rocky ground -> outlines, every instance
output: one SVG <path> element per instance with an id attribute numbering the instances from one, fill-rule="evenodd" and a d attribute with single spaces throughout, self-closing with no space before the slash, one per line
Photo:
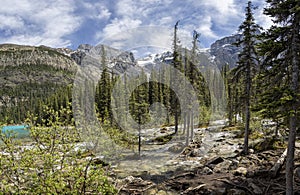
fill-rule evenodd
<path id="1" fill-rule="evenodd" d="M 284 147 L 277 146 L 276 149 L 268 147 L 271 142 L 263 139 L 259 139 L 250 142 L 251 148 L 249 156 L 241 155 L 241 144 L 243 140 L 237 136 L 239 131 L 232 132 L 217 132 L 210 138 L 206 136 L 205 141 L 203 138 L 203 133 L 196 133 L 195 141 L 191 143 L 183 150 L 181 154 L 172 159 L 166 164 L 167 168 L 163 172 L 148 171 L 132 174 L 128 173 L 126 177 L 121 178 L 114 180 L 121 195 L 144 194 L 156 195 L 177 194 L 257 194 L 285 194 L 285 179 L 284 164 L 276 173 L 272 169 L 285 150 Z M 295 165 L 295 186 L 296 194 L 300 194 L 300 143 L 296 143 Z M 210 143 L 210 147 L 206 146 Z"/>

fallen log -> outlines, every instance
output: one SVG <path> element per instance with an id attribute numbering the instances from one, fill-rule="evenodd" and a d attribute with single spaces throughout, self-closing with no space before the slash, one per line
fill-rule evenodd
<path id="1" fill-rule="evenodd" d="M 206 184 L 203 184 L 199 185 L 195 187 L 190 187 L 183 192 L 183 194 L 187 194 L 192 193 L 199 190 L 203 187 L 207 185 Z"/>
<path id="2" fill-rule="evenodd" d="M 277 176 L 281 169 L 285 161 L 287 154 L 287 149 L 285 149 L 285 150 L 282 154 L 281 156 L 274 165 L 269 171 L 269 173 L 273 179 L 274 178 L 277 177 Z"/>

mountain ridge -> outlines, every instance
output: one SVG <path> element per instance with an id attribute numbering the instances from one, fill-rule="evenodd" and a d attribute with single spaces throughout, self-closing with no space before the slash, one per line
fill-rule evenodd
<path id="1" fill-rule="evenodd" d="M 87 44 L 80 44 L 76 50 L 72 50 L 67 48 L 52 48 L 45 46 L 34 46 L 10 44 L 0 44 L 0 69 L 2 69 L 2 74 L 5 67 L 28 66 L 32 67 L 37 66 L 48 66 L 58 70 L 71 72 L 75 73 L 79 67 L 91 66 L 97 69 L 103 70 L 104 67 L 103 62 L 110 72 L 116 74 L 121 74 L 130 69 L 131 71 L 138 72 L 144 68 L 149 71 L 156 66 L 165 63 L 170 63 L 172 60 L 172 52 L 168 51 L 158 54 L 153 54 L 141 59 L 135 59 L 133 53 L 128 51 L 123 51 L 104 45 L 98 45 L 94 46 Z M 228 64 L 231 69 L 236 65 L 241 48 L 240 48 L 232 44 L 242 37 L 238 34 L 222 38 L 214 42 L 209 49 L 200 49 L 197 53 L 201 66 L 216 65 L 220 70 L 223 65 Z M 18 82 L 30 82 L 23 73 L 22 79 L 18 78 Z M 45 75 L 37 80 L 41 80 L 43 79 L 53 81 L 49 75 Z M 2 83 L 8 83 L 3 81 L 3 73 L 1 78 L 0 74 L 0 80 Z M 72 78 L 68 78 L 69 82 L 71 82 Z M 14 80 L 11 77 L 10 80 Z"/>

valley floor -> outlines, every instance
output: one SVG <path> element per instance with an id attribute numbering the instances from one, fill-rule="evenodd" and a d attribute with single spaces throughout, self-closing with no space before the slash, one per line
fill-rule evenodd
<path id="1" fill-rule="evenodd" d="M 285 164 L 283 164 L 281 169 L 277 173 L 270 171 L 281 156 L 285 149 L 281 148 L 268 150 L 268 149 L 259 151 L 251 150 L 250 154 L 246 156 L 241 155 L 241 145 L 243 140 L 237 137 L 235 132 L 209 132 L 214 135 L 211 140 L 207 139 L 203 139 L 205 136 L 202 131 L 197 131 L 195 137 L 195 141 L 191 143 L 184 149 L 182 153 L 167 163 L 168 169 L 160 173 L 153 171 L 144 171 L 140 173 L 128 173 L 126 177 L 115 180 L 119 193 L 123 195 L 136 194 L 156 194 L 160 195 L 173 194 L 254 194 L 285 194 Z M 300 194 L 300 168 L 295 175 L 295 186 L 296 194 Z M 296 145 L 295 163 L 296 167 L 300 167 L 300 145 L 299 141 Z M 251 142 L 252 147 L 266 144 L 264 140 Z M 206 147 L 210 148 L 206 152 L 202 149 Z M 206 146 L 210 143 L 210 147 Z"/>

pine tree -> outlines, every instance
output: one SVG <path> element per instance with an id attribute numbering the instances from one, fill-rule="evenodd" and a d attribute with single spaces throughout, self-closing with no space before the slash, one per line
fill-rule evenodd
<path id="1" fill-rule="evenodd" d="M 157 76 L 157 72 L 153 69 L 151 72 L 150 76 L 149 89 L 149 104 L 152 105 L 154 103 L 159 101 L 159 89 Z"/>
<path id="2" fill-rule="evenodd" d="M 160 83 L 164 83 L 161 87 L 162 101 L 167 111 L 167 119 L 166 123 L 169 125 L 170 124 L 170 120 L 171 100 L 170 102 L 171 96 L 171 92 L 170 87 L 166 84 L 169 83 L 170 83 L 170 69 L 166 67 L 162 67 L 161 72 L 161 76 L 160 81 L 161 79 Z"/>
<path id="3" fill-rule="evenodd" d="M 222 76 L 224 80 L 225 87 L 226 93 L 227 104 L 227 108 L 228 118 L 229 124 L 227 125 L 232 126 L 233 124 L 233 104 L 232 87 L 231 78 L 229 64 L 224 64 L 226 65 L 222 66 Z"/>
<path id="4" fill-rule="evenodd" d="M 251 1 L 249 1 L 245 10 L 246 12 L 246 17 L 243 23 L 240 25 L 239 29 L 243 35 L 242 39 L 236 44 L 242 46 L 242 50 L 239 56 L 238 66 L 236 67 L 235 72 L 236 74 L 243 75 L 244 79 L 244 95 L 245 117 L 245 124 L 244 141 L 244 145 L 243 152 L 248 155 L 248 144 L 250 128 L 250 108 L 251 90 L 252 86 L 253 70 L 256 66 L 257 62 L 257 56 L 255 46 L 256 37 L 256 33 L 259 29 L 259 26 L 255 22 L 252 11 L 254 8 Z"/>
<path id="5" fill-rule="evenodd" d="M 294 164 L 295 142 L 297 122 L 297 115 L 298 117 L 297 109 L 299 106 L 299 65 L 300 35 L 300 0 L 284 0 L 280 1 L 276 0 L 267 0 L 266 2 L 270 5 L 265 10 L 265 14 L 273 18 L 274 25 L 264 34 L 264 39 L 262 44 L 260 44 L 260 52 L 264 57 L 263 70 L 266 78 L 273 87 L 276 86 L 282 91 L 286 91 L 281 95 L 285 95 L 279 99 L 274 99 L 271 103 L 282 101 L 283 108 L 287 113 L 286 118 L 289 118 L 289 131 L 288 146 L 286 166 L 286 194 L 293 194 L 293 185 L 294 179 L 293 174 Z M 270 92 L 270 87 L 266 90 Z"/>
<path id="6" fill-rule="evenodd" d="M 111 94 L 112 86 L 110 73 L 108 72 L 107 65 L 106 54 L 104 46 L 102 44 L 101 53 L 101 60 L 102 72 L 100 77 L 100 81 L 98 83 L 96 87 L 95 101 L 97 105 L 97 109 L 102 123 L 107 119 L 111 120 L 112 111 L 111 108 L 110 104 L 111 100 Z"/>
<path id="7" fill-rule="evenodd" d="M 173 48 L 173 66 L 175 71 L 180 71 L 181 65 L 179 49 L 179 44 L 178 46 L 179 41 L 178 36 L 177 34 L 179 21 L 177 21 L 174 27 L 174 31 Z M 179 115 L 180 111 L 179 102 L 175 92 L 174 92 L 172 93 L 171 94 L 171 108 L 174 115 L 175 121 L 175 135 L 178 131 Z M 178 78 L 174 77 L 175 73 L 173 73 L 171 72 L 170 86 L 177 86 L 179 83 Z"/>
<path id="8" fill-rule="evenodd" d="M 140 84 L 133 92 L 131 96 L 131 113 L 134 119 L 138 124 L 138 151 L 140 156 L 141 150 L 141 129 L 144 124 L 148 122 L 149 118 L 149 113 L 148 115 L 149 110 L 149 106 L 148 101 L 149 103 L 148 94 L 149 88 L 147 80 L 147 77 L 143 70 L 142 70 L 141 74 L 137 77 L 136 81 Z"/>
<path id="9" fill-rule="evenodd" d="M 100 103 L 98 108 L 99 108 L 100 115 L 102 122 L 103 123 L 106 118 L 110 115 L 110 110 L 111 92 L 111 85 L 110 76 L 108 72 L 106 66 L 102 72 L 100 80 L 100 84 L 99 99 L 99 103 Z"/>

